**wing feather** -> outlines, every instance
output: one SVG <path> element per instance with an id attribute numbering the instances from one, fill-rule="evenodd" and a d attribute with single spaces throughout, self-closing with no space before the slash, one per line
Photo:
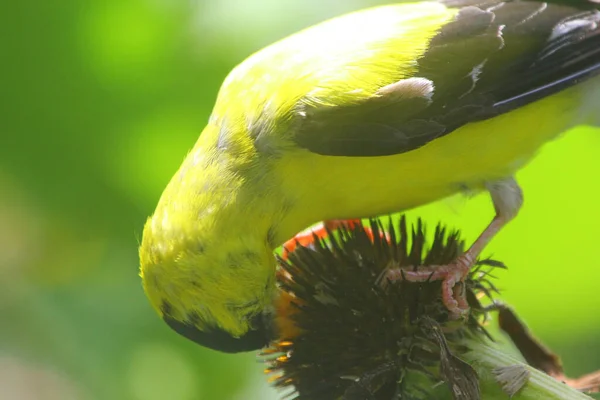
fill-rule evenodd
<path id="1" fill-rule="evenodd" d="M 320 154 L 344 156 L 375 156 L 397 154 L 413 150 L 470 122 L 490 118 L 550 95 L 600 73 L 600 4 L 584 0 L 547 2 L 510 0 L 504 1 L 446 0 L 445 4 L 461 8 L 454 19 L 443 26 L 430 42 L 428 50 L 417 60 L 418 67 L 413 77 L 402 80 L 381 89 L 374 96 L 348 106 L 307 108 L 300 123 L 295 126 L 294 139 L 297 145 Z M 414 83 L 419 82 L 429 90 L 415 90 Z"/>

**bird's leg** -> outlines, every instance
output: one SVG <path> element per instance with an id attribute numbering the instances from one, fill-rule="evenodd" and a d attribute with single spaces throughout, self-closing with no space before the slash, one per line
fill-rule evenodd
<path id="1" fill-rule="evenodd" d="M 466 252 L 461 255 L 453 262 L 447 265 L 422 267 L 415 271 L 414 268 L 395 268 L 387 270 L 383 276 L 383 282 L 403 279 L 414 282 L 424 282 L 430 280 L 442 280 L 442 300 L 454 318 L 459 317 L 469 310 L 463 283 L 483 250 L 497 233 L 510 221 L 516 216 L 522 205 L 523 199 L 521 189 L 513 177 L 507 179 L 493 182 L 486 185 L 495 208 L 496 215 L 492 221 Z"/>

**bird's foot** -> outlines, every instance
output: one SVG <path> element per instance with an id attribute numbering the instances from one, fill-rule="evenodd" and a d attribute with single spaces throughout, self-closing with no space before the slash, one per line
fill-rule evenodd
<path id="1" fill-rule="evenodd" d="M 378 281 L 383 285 L 393 281 L 405 280 L 411 282 L 442 281 L 442 300 L 449 312 L 452 319 L 461 319 L 469 310 L 464 281 L 469 274 L 475 262 L 470 250 L 458 257 L 454 262 L 444 265 L 422 266 L 416 270 L 412 267 L 390 268 L 384 271 Z M 299 246 L 310 247 L 318 240 L 326 238 L 330 232 L 342 226 L 352 229 L 355 225 L 360 224 L 360 220 L 329 220 L 302 231 L 283 245 L 283 255 L 284 259 Z M 374 235 L 370 229 L 364 228 L 372 241 Z"/>
<path id="2" fill-rule="evenodd" d="M 470 310 L 466 299 L 465 280 L 474 265 L 474 260 L 468 252 L 456 258 L 454 262 L 444 265 L 419 267 L 416 271 L 413 267 L 392 268 L 385 270 L 380 279 L 381 285 L 386 285 L 387 283 L 402 280 L 413 282 L 424 282 L 442 280 L 442 301 L 450 313 L 451 319 L 459 319 L 465 315 Z"/>

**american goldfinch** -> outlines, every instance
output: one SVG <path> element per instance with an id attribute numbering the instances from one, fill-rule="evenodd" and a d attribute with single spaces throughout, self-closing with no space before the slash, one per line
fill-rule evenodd
<path id="1" fill-rule="evenodd" d="M 505 224 L 517 215 L 522 202 L 522 192 L 513 174 L 528 162 L 544 144 L 575 124 L 600 124 L 600 4 L 592 0 L 440 0 L 387 5 L 348 14 L 311 27 L 259 51 L 234 68 L 223 83 L 206 127 L 163 193 L 155 211 L 145 225 L 140 250 L 141 275 L 145 292 L 162 319 L 178 333 L 204 346 L 226 352 L 250 351 L 266 345 L 272 335 L 269 314 L 276 293 L 274 249 L 303 229 L 317 222 L 364 218 L 408 209 L 449 196 L 466 188 L 489 191 L 497 215 L 469 249 L 452 263 L 437 268 L 434 278 L 443 280 L 443 300 L 453 315 L 460 316 L 468 305 L 456 284 L 462 281 L 484 247 Z M 431 273 L 390 270 L 388 279 L 428 280 Z"/>

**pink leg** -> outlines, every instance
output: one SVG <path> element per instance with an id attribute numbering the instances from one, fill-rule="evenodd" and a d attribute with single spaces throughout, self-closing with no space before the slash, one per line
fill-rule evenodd
<path id="1" fill-rule="evenodd" d="M 464 281 L 483 250 L 501 229 L 516 216 L 522 204 L 522 192 L 515 180 L 511 178 L 506 180 L 498 181 L 488 185 L 489 190 L 497 215 L 467 251 L 450 264 L 439 266 L 429 266 L 420 268 L 416 271 L 411 268 L 398 268 L 387 270 L 383 277 L 384 285 L 387 280 L 392 281 L 405 279 L 412 282 L 424 282 L 430 280 L 442 280 L 442 300 L 455 319 L 463 315 L 469 310 L 464 290 L 457 290 L 456 284 Z"/>

